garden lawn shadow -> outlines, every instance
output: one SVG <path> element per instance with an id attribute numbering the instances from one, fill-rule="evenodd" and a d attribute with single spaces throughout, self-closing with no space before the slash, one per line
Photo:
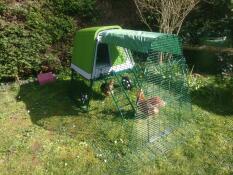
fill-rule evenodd
<path id="1" fill-rule="evenodd" d="M 131 129 L 133 126 L 133 119 L 126 123 L 128 124 L 123 124 L 123 121 L 120 115 L 116 111 L 115 107 L 111 103 L 112 100 L 110 96 L 105 98 L 102 100 L 101 96 L 102 95 L 93 90 L 93 97 L 90 103 L 91 109 L 87 112 L 83 112 L 69 96 L 70 90 L 70 81 L 64 81 L 58 80 L 59 81 L 39 87 L 38 83 L 32 83 L 21 85 L 17 98 L 17 100 L 20 100 L 24 102 L 31 118 L 32 123 L 41 127 L 49 131 L 55 132 L 62 135 L 66 135 L 73 138 L 82 140 L 91 144 L 96 153 L 100 152 L 100 150 L 104 157 L 108 158 L 108 167 L 112 168 L 115 162 L 122 162 L 120 161 L 115 161 L 115 156 L 123 157 L 124 153 L 119 150 L 128 150 L 128 141 L 131 136 Z M 121 139 L 125 141 L 120 144 L 115 144 L 116 139 Z M 99 87 L 98 83 L 96 87 Z"/>
<path id="2" fill-rule="evenodd" d="M 32 83 L 21 85 L 17 98 L 18 101 L 23 101 L 30 116 L 33 123 L 44 128 L 48 130 L 57 130 L 59 131 L 65 128 L 73 128 L 77 131 L 87 131 L 88 127 L 92 127 L 90 130 L 94 131 L 98 126 L 91 126 L 91 122 L 97 118 L 101 119 L 103 123 L 103 121 L 109 117 L 110 119 L 116 118 L 116 120 L 120 119 L 117 114 L 111 113 L 105 114 L 111 116 L 100 116 L 100 112 L 98 106 L 100 101 L 104 101 L 104 97 L 99 93 L 93 91 L 93 97 L 92 101 L 96 104 L 89 112 L 85 112 L 79 108 L 76 102 L 70 98 L 70 91 L 71 85 L 69 80 L 57 80 L 56 82 L 42 86 L 37 83 Z M 85 88 L 88 89 L 88 87 Z"/>

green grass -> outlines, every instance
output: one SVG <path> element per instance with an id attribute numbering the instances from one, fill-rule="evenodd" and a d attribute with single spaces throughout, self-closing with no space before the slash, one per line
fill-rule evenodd
<path id="1" fill-rule="evenodd" d="M 101 100 L 101 97 L 93 100 L 92 104 L 93 108 L 90 114 L 81 112 L 69 97 L 69 80 L 59 80 L 53 84 L 42 86 L 37 85 L 37 83 L 31 83 L 19 86 L 13 85 L 1 87 L 0 94 L 0 174 L 113 174 L 117 174 L 120 164 L 111 162 L 110 155 L 107 151 L 120 153 L 119 157 L 126 154 L 128 145 L 126 131 L 130 125 L 122 126 L 120 117 L 114 115 L 111 99 Z M 200 86 L 195 87 L 192 92 L 193 108 L 193 118 L 181 128 L 176 131 L 176 134 L 168 137 L 167 143 L 169 143 L 169 139 L 177 141 L 175 146 L 166 155 L 160 154 L 156 156 L 154 160 L 149 163 L 145 159 L 152 155 L 147 152 L 137 153 L 142 157 L 140 161 L 131 157 L 128 162 L 124 162 L 126 167 L 132 164 L 142 164 L 139 168 L 130 173 L 133 174 L 208 174 L 212 175 L 229 174 L 233 173 L 233 93 L 232 87 L 229 83 L 224 81 L 220 82 L 214 77 L 201 77 L 197 79 Z M 99 109 L 105 109 L 105 115 L 101 115 Z"/>

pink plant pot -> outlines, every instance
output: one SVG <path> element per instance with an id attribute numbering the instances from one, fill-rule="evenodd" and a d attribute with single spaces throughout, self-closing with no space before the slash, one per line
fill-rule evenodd
<path id="1" fill-rule="evenodd" d="M 50 72 L 46 73 L 41 73 L 37 75 L 37 79 L 38 79 L 40 85 L 42 85 L 56 81 L 55 80 L 55 76 L 51 73 L 53 72 Z"/>

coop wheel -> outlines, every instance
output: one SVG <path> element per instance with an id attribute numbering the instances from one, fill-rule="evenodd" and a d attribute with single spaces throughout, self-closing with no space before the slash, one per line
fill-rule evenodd
<path id="1" fill-rule="evenodd" d="M 123 78 L 122 76 L 122 85 L 125 90 L 131 90 L 132 88 L 132 83 L 128 76 L 124 76 Z"/>

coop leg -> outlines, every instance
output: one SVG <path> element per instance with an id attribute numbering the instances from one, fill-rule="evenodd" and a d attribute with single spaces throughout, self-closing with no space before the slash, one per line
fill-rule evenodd
<path id="1" fill-rule="evenodd" d="M 72 68 L 71 73 L 71 81 L 75 80 L 74 79 L 75 72 Z"/>
<path id="2" fill-rule="evenodd" d="M 75 73 L 77 73 L 73 70 L 71 70 L 71 74 L 70 87 L 69 86 L 70 92 L 69 93 L 72 100 L 73 100 L 73 91 L 74 87 L 73 87 L 74 85 L 74 81 Z"/>
<path id="3" fill-rule="evenodd" d="M 93 82 L 95 81 L 91 80 L 90 81 L 89 91 L 88 94 L 89 96 L 87 104 L 87 111 L 89 109 L 90 105 L 89 106 L 90 103 L 91 98 L 92 100 L 93 92 L 92 88 L 93 86 Z"/>

